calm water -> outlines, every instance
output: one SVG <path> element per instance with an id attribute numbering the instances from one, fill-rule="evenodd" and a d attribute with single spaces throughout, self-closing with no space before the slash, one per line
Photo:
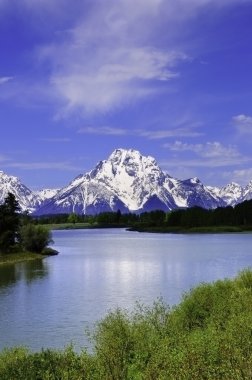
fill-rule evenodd
<path id="1" fill-rule="evenodd" d="M 137 300 L 148 305 L 161 296 L 170 304 L 177 303 L 184 292 L 201 282 L 235 276 L 239 270 L 252 265 L 252 234 L 187 235 L 153 234 L 131 232 L 115 229 L 107 230 L 84 230 L 54 231 L 53 236 L 55 243 L 54 248 L 60 252 L 59 256 L 0 268 L 0 348 L 16 345 L 26 345 L 35 351 L 43 347 L 61 348 L 72 341 L 77 349 L 87 344 L 84 332 L 86 328 L 90 327 L 108 311 L 118 306 L 131 310 Z"/>

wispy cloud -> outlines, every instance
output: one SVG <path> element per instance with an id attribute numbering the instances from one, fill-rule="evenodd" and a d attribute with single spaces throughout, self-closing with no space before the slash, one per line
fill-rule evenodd
<path id="1" fill-rule="evenodd" d="M 208 142 L 204 144 L 192 144 L 184 143 L 180 141 L 177 141 L 173 143 L 168 143 L 163 145 L 164 147 L 169 149 L 171 153 L 174 153 L 174 156 L 162 162 L 163 166 L 169 169 L 175 167 L 194 168 L 198 168 L 199 171 L 201 167 L 202 168 L 221 168 L 233 166 L 237 166 L 236 167 L 249 164 L 252 160 L 251 158 L 243 155 L 239 152 L 235 146 L 225 146 L 219 142 Z"/>
<path id="2" fill-rule="evenodd" d="M 105 2 L 94 2 L 88 13 L 88 17 L 84 16 L 72 30 L 67 31 L 63 39 L 40 49 L 39 57 L 42 61 L 47 60 L 53 68 L 50 80 L 52 86 L 65 103 L 67 107 L 62 110 L 61 115 L 71 112 L 77 108 L 86 112 L 108 112 L 124 105 L 133 103 L 164 90 L 165 86 L 161 85 L 179 76 L 178 64 L 188 59 L 187 54 L 173 46 L 165 49 L 158 45 L 155 29 L 159 22 L 162 15 L 163 0 L 134 1 L 128 0 L 111 1 Z M 152 23 L 152 28 L 148 27 Z"/>
<path id="3" fill-rule="evenodd" d="M 241 154 L 238 152 L 236 147 L 232 146 L 225 146 L 218 142 L 208 142 L 204 144 L 200 143 L 201 144 L 192 144 L 184 143 L 180 141 L 177 141 L 173 143 L 167 143 L 162 146 L 168 148 L 174 152 L 181 152 L 190 151 L 196 154 L 201 157 L 206 158 L 220 158 L 224 160 L 227 159 L 236 159 L 241 158 Z"/>
<path id="4" fill-rule="evenodd" d="M 58 109 L 57 118 L 65 117 L 77 110 L 85 113 L 110 112 L 127 105 L 133 105 L 137 102 L 164 92 L 170 88 L 170 81 L 176 81 L 183 69 L 182 63 L 191 61 L 184 44 L 177 44 L 181 33 L 185 33 L 185 24 L 207 6 L 216 7 L 221 7 L 240 2 L 240 0 L 179 0 L 175 1 L 159 0 L 112 0 L 102 1 L 76 0 L 74 8 L 70 0 L 57 0 L 53 1 L 45 0 L 21 0 L 12 2 L 0 0 L 0 5 L 29 11 L 29 20 L 34 14 L 39 24 L 49 15 L 49 25 L 56 25 L 51 42 L 37 47 L 35 52 L 37 65 L 43 69 L 46 61 L 46 68 L 47 78 L 43 77 L 43 83 L 39 83 L 40 79 L 36 77 L 34 85 L 24 81 L 23 86 L 16 87 L 13 91 L 19 91 L 19 97 L 25 86 L 33 89 L 33 98 L 44 96 L 44 100 L 48 99 Z M 48 97 L 35 89 L 39 87 L 47 88 Z M 24 93 L 30 94 L 27 88 Z"/>
<path id="5" fill-rule="evenodd" d="M 6 76 L 4 77 L 0 77 L 0 85 L 4 84 L 14 79 L 14 78 L 10 76 Z"/>
<path id="6" fill-rule="evenodd" d="M 202 135 L 202 133 L 198 131 L 197 132 L 194 128 L 186 127 L 180 127 L 182 128 L 177 128 L 158 130 L 147 130 L 149 131 L 143 130 L 139 130 L 138 132 L 140 136 L 145 137 L 151 140 L 162 139 L 167 138 L 178 137 L 197 137 Z"/>
<path id="7" fill-rule="evenodd" d="M 232 119 L 236 127 L 241 134 L 252 134 L 252 117 L 247 115 L 241 114 L 240 115 L 234 116 L 233 119 Z"/>
<path id="8" fill-rule="evenodd" d="M 216 168 L 232 166 L 238 166 L 242 164 L 247 163 L 252 160 L 245 157 L 238 160 L 235 160 L 231 158 L 226 157 L 221 160 L 216 158 L 200 160 L 196 159 L 189 158 L 172 158 L 168 160 L 164 160 L 160 162 L 162 166 L 171 169 L 169 168 L 179 167 L 177 166 L 192 168 Z"/>

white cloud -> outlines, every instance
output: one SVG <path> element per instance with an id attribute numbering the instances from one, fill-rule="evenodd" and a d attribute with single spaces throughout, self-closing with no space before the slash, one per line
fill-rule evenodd
<path id="1" fill-rule="evenodd" d="M 228 160 L 239 159 L 241 156 L 239 152 L 237 151 L 236 147 L 230 145 L 226 147 L 219 142 L 208 142 L 204 144 L 201 143 L 197 144 L 192 144 L 184 143 L 180 141 L 177 141 L 173 143 L 167 143 L 162 146 L 168 148 L 172 151 L 179 152 L 190 151 L 196 154 L 201 157 L 209 159 L 220 158 L 223 160 L 229 159 Z"/>
<path id="2" fill-rule="evenodd" d="M 184 23 L 196 15 L 206 6 L 221 7 L 241 1 L 238 0 L 177 0 L 108 0 L 105 2 L 99 1 L 88 2 L 86 6 L 87 11 L 83 13 L 74 27 L 69 31 L 55 43 L 40 50 L 40 59 L 47 59 L 53 67 L 50 82 L 64 104 L 57 117 L 65 116 L 77 109 L 88 113 L 109 112 L 125 105 L 132 104 L 147 97 L 153 96 L 169 88 L 168 81 L 177 78 L 180 74 L 179 63 L 189 59 L 185 51 L 179 48 L 174 37 L 181 33 L 185 33 L 185 27 Z"/>
<path id="3" fill-rule="evenodd" d="M 4 76 L 6 77 L 0 77 L 0 85 L 4 84 L 14 79 L 12 78 L 14 77 L 8 76 Z"/>
<path id="4" fill-rule="evenodd" d="M 158 130 L 139 130 L 138 133 L 140 136 L 145 137 L 151 140 L 161 139 L 175 137 L 179 136 L 182 137 L 197 137 L 202 135 L 202 133 L 195 130 L 195 128 L 185 127 L 179 127 L 181 128 L 177 128 Z M 163 146 L 167 147 L 166 144 Z"/>
<path id="5" fill-rule="evenodd" d="M 251 134 L 252 132 L 252 117 L 247 115 L 241 114 L 240 115 L 234 116 L 232 119 L 236 127 L 241 134 Z"/>
<path id="6" fill-rule="evenodd" d="M 235 3 L 242 0 L 170 0 L 112 0 L 76 1 L 74 5 L 70 0 L 18 0 L 8 1 L 0 0 L 0 4 L 19 10 L 32 21 L 33 27 L 45 27 L 45 18 L 54 32 L 52 42 L 38 48 L 36 53 L 39 64 L 47 63 L 48 83 L 37 83 L 32 83 L 31 88 L 46 87 L 50 100 L 57 108 L 61 103 L 61 108 L 57 114 L 58 118 L 65 116 L 76 110 L 92 113 L 101 112 L 109 112 L 125 105 L 131 104 L 169 89 L 169 81 L 177 79 L 182 69 L 179 64 L 190 59 L 182 47 L 182 50 L 175 41 L 179 33 L 185 33 L 185 22 L 198 14 L 200 10 L 206 6 L 218 7 Z M 22 87 L 28 86 L 28 81 Z"/>
<path id="7" fill-rule="evenodd" d="M 173 52 L 169 54 L 148 47 L 140 48 L 126 48 L 116 47 L 114 51 L 106 50 L 102 47 L 99 53 L 99 48 L 88 57 L 89 63 L 85 59 L 85 47 L 82 53 L 76 55 L 74 61 L 66 61 L 58 72 L 54 72 L 51 79 L 51 83 L 60 96 L 64 98 L 67 104 L 67 113 L 77 107 L 91 113 L 99 111 L 109 111 L 124 104 L 128 104 L 156 93 L 157 91 L 157 86 L 153 85 L 152 81 L 167 81 L 178 76 L 180 74 L 168 68 L 174 65 L 175 60 L 185 59 L 185 56 L 180 53 Z M 89 66 L 93 59 L 94 67 Z"/>
<path id="8" fill-rule="evenodd" d="M 77 108 L 86 112 L 107 112 L 123 105 L 132 103 L 161 91 L 165 88 L 164 84 L 180 75 L 176 64 L 189 58 L 186 54 L 172 46 L 164 50 L 158 43 L 155 30 L 160 20 L 163 1 L 159 0 L 137 1 L 127 0 L 110 1 L 105 3 L 96 1 L 88 11 L 88 16 L 83 16 L 81 21 L 73 28 L 62 35 L 60 41 L 40 49 L 39 57 L 42 61 L 48 60 L 53 67 L 50 82 L 55 90 L 65 103 L 61 116 Z"/>

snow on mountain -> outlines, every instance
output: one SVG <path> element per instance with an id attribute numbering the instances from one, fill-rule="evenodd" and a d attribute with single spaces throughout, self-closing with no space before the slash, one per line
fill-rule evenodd
<path id="1" fill-rule="evenodd" d="M 214 208 L 224 204 L 218 196 L 214 196 L 197 178 L 181 181 L 173 178 L 166 174 L 161 170 L 153 157 L 147 156 L 142 156 L 137 150 L 132 150 L 116 149 L 107 160 L 100 161 L 93 170 L 86 174 L 78 177 L 66 187 L 62 189 L 36 212 L 40 214 L 62 212 L 75 212 L 79 213 L 92 214 L 104 211 L 115 211 L 119 209 L 123 212 L 137 212 L 148 211 L 159 209 L 166 211 L 182 207 L 190 207 L 196 205 L 207 208 Z"/>
<path id="2" fill-rule="evenodd" d="M 224 206 L 224 203 L 221 198 L 207 187 L 203 185 L 201 181 L 197 177 L 189 179 L 182 181 L 176 181 L 176 186 L 172 189 L 172 193 L 176 202 L 177 206 L 182 207 L 190 207 L 197 206 L 209 209 L 215 208 L 220 206 Z"/>
<path id="3" fill-rule="evenodd" d="M 38 210 L 38 213 L 61 212 L 79 212 L 87 214 L 92 214 L 104 211 L 115 211 L 119 209 L 123 212 L 135 212 L 141 210 L 149 210 L 158 208 L 169 209 L 176 207 L 172 197 L 166 189 L 160 186 L 165 180 L 165 176 L 158 166 L 155 160 L 151 157 L 143 157 L 138 151 L 130 150 L 116 149 L 107 160 L 100 161 L 94 169 L 87 174 L 79 176 L 66 187 L 62 189 L 48 202 Z"/>
<path id="4" fill-rule="evenodd" d="M 41 189 L 43 190 L 33 191 L 34 195 L 38 197 L 40 203 L 44 202 L 44 201 L 49 199 L 55 196 L 60 189 Z"/>
<path id="5" fill-rule="evenodd" d="M 120 199 L 126 206 L 132 212 L 144 209 L 144 205 L 148 202 L 151 197 L 156 197 L 165 208 L 171 209 L 176 207 L 173 199 L 169 192 L 163 187 L 166 177 L 165 175 L 158 166 L 154 158 L 142 156 L 138 151 L 130 149 L 131 150 L 116 149 L 107 160 L 100 162 L 94 170 L 89 173 L 88 178 L 102 183 Z"/>
<path id="6" fill-rule="evenodd" d="M 225 203 L 226 206 L 233 206 L 237 204 L 238 203 L 243 201 L 243 195 L 244 191 L 242 187 L 238 184 L 233 182 L 224 187 L 220 188 L 219 193 L 219 197 L 222 198 Z"/>
<path id="7" fill-rule="evenodd" d="M 99 162 L 94 169 L 87 173 L 80 175 L 62 189 L 49 189 L 33 192 L 20 182 L 18 178 L 7 175 L 0 171 L 0 204 L 10 191 L 15 195 L 23 211 L 27 210 L 38 215 L 57 213 L 74 213 L 95 214 L 106 211 L 137 212 L 149 211 L 159 209 L 166 211 L 178 208 L 184 208 L 198 206 L 209 209 L 218 207 L 233 206 L 245 200 L 252 199 L 252 181 L 244 188 L 234 182 L 222 188 L 204 186 L 197 177 L 185 180 L 180 180 L 172 177 L 162 171 L 153 157 L 141 155 L 139 151 L 134 150 L 116 149 L 107 159 Z"/>
<path id="8" fill-rule="evenodd" d="M 0 204 L 2 204 L 7 196 L 9 192 L 14 194 L 20 206 L 22 212 L 27 210 L 27 211 L 31 212 L 35 210 L 35 206 L 37 202 L 36 195 L 35 197 L 31 190 L 21 183 L 19 179 L 16 177 L 7 175 L 2 171 L 0 171 Z"/>
<path id="9" fill-rule="evenodd" d="M 62 189 L 52 198 L 44 202 L 40 208 L 35 213 L 39 215 L 43 214 L 62 213 L 71 213 L 73 212 L 83 214 L 95 214 L 107 211 L 116 211 L 119 209 L 123 212 L 128 212 L 128 210 L 120 200 L 110 191 L 104 186 L 94 181 L 87 181 L 86 176 L 79 176 L 66 187 Z"/>
<path id="10" fill-rule="evenodd" d="M 251 200 L 252 198 L 252 180 L 251 180 L 248 185 L 244 188 L 243 192 L 243 196 L 242 201 L 249 200 Z"/>

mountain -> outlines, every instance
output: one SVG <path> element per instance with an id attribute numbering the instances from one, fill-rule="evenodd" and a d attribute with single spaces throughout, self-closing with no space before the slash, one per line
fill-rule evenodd
<path id="1" fill-rule="evenodd" d="M 244 188 L 243 195 L 243 201 L 246 200 L 251 200 L 252 198 L 252 180 L 251 180 L 248 185 Z"/>
<path id="2" fill-rule="evenodd" d="M 248 185 L 244 188 L 238 184 L 234 182 L 231 183 L 221 188 L 212 188 L 208 187 L 213 193 L 223 200 L 225 206 L 233 206 L 246 200 L 251 200 L 252 198 L 252 181 L 250 181 Z"/>
<path id="3" fill-rule="evenodd" d="M 222 188 L 219 191 L 219 195 L 224 201 L 226 205 L 234 206 L 238 203 L 242 202 L 244 199 L 243 200 L 244 193 L 244 189 L 238 184 L 233 182 Z"/>
<path id="4" fill-rule="evenodd" d="M 60 189 L 41 189 L 43 190 L 34 191 L 33 193 L 38 199 L 38 203 L 40 204 L 51 198 L 55 196 Z"/>
<path id="5" fill-rule="evenodd" d="M 147 156 L 142 156 L 137 150 L 131 150 L 117 149 L 111 154 L 107 160 L 100 161 L 93 170 L 84 175 L 80 175 L 75 179 L 66 187 L 62 189 L 52 198 L 46 202 L 37 210 L 37 214 L 72 212 L 89 214 L 93 214 L 105 211 L 115 211 L 119 209 L 122 212 L 137 212 L 148 211 L 159 209 L 166 211 L 182 207 L 190 207 L 196 205 L 207 208 L 214 208 L 224 204 L 218 196 L 214 195 L 197 179 L 191 179 L 184 181 L 177 180 L 162 171 L 153 157 Z"/>
<path id="6" fill-rule="evenodd" d="M 7 196 L 9 192 L 13 193 L 19 203 L 20 207 L 22 211 L 27 211 L 31 212 L 35 210 L 37 203 L 37 198 L 30 189 L 23 185 L 17 177 L 7 175 L 2 171 L 0 171 L 0 204 L 2 204 Z"/>
<path id="7" fill-rule="evenodd" d="M 66 213 L 95 214 L 106 211 L 115 211 L 119 210 L 123 213 L 132 212 L 137 213 L 159 209 L 166 211 L 178 208 L 184 208 L 198 206 L 209 209 L 218 207 L 233 206 L 245 200 L 252 199 L 252 181 L 244 188 L 234 182 L 221 188 L 206 186 L 197 178 L 182 180 L 174 178 L 162 171 L 153 157 L 141 155 L 139 151 L 134 150 L 116 149 L 107 159 L 99 162 L 94 169 L 87 173 L 80 175 L 62 189 L 49 189 L 33 192 L 21 183 L 19 179 L 0 172 L 0 204 L 4 200 L 8 192 L 12 192 L 16 197 L 23 211 L 27 210 L 37 215 L 60 213 Z"/>
<path id="8" fill-rule="evenodd" d="M 27 187 L 23 184 L 21 182 L 17 177 L 8 175 L 2 171 L 0 171 L 0 204 L 2 204 L 7 196 L 9 192 L 14 194 L 18 202 L 22 212 L 27 211 L 31 213 L 36 211 L 39 206 L 47 199 L 52 197 L 56 194 L 58 190 L 53 189 L 45 189 L 40 191 L 34 192 Z"/>

